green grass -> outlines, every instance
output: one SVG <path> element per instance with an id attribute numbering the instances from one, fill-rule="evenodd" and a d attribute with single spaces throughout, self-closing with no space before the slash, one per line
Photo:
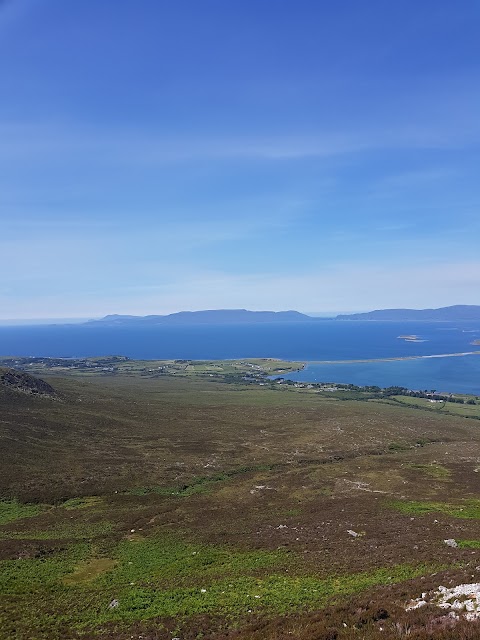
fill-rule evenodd
<path id="1" fill-rule="evenodd" d="M 451 474 L 450 470 L 443 466 L 437 463 L 421 464 L 416 463 L 412 463 L 408 465 L 410 468 L 418 470 L 423 472 L 427 475 L 435 479 L 442 480 L 446 480 L 450 478 Z"/>
<path id="2" fill-rule="evenodd" d="M 440 402 L 432 403 L 428 398 L 417 398 L 410 396 L 391 396 L 391 400 L 404 405 L 439 413 L 443 413 L 449 415 L 454 415 L 471 418 L 480 419 L 480 404 L 465 404 L 450 402 Z M 460 396 L 467 400 L 475 397 L 474 396 L 467 395 L 463 396 Z"/>
<path id="3" fill-rule="evenodd" d="M 0 530 L 0 540 L 14 539 L 31 540 L 80 540 L 89 539 L 108 534 L 113 531 L 114 525 L 108 521 L 91 522 L 75 521 L 64 523 L 59 523 L 47 528 L 42 528 L 14 529 Z"/>
<path id="4" fill-rule="evenodd" d="M 5 560 L 0 562 L 0 592 L 2 596 L 12 595 L 28 598 L 32 595 L 61 588 L 63 578 L 74 570 L 77 563 L 87 557 L 90 551 L 89 545 L 85 543 L 80 543 L 75 545 L 71 545 L 68 550 L 63 550 L 46 557 L 12 560 Z"/>
<path id="5" fill-rule="evenodd" d="M 102 574 L 111 570 L 115 567 L 116 561 L 110 558 L 101 557 L 99 558 L 92 558 L 78 565 L 73 572 L 67 574 L 62 582 L 67 585 L 75 585 L 93 581 Z"/>
<path id="6" fill-rule="evenodd" d="M 26 518 L 30 518 L 35 516 L 42 512 L 45 508 L 44 506 L 36 504 L 23 504 L 16 500 L 4 500 L 0 502 L 0 525 L 7 524 L 16 520 L 20 520 Z"/>
<path id="7" fill-rule="evenodd" d="M 151 618 L 186 618 L 200 614 L 214 614 L 233 619 L 255 612 L 283 614 L 298 610 L 313 610 L 337 598 L 357 593 L 377 585 L 386 585 L 409 580 L 435 568 L 422 565 L 401 565 L 358 573 L 320 577 L 294 574 L 295 557 L 284 550 L 270 551 L 261 550 L 241 551 L 213 546 L 179 542 L 169 536 L 120 542 L 109 558 L 94 558 L 89 544 L 75 544 L 67 551 L 61 551 L 42 559 L 13 560 L 0 562 L 0 594 L 14 614 L 15 623 L 30 630 L 31 637 L 58 637 L 59 630 L 66 622 L 73 630 L 93 631 L 108 622 L 115 622 L 121 625 Z M 40 599 L 40 603 L 32 611 L 23 598 Z M 119 603 L 118 608 L 108 608 L 114 597 Z M 40 628 L 45 635 L 35 635 Z"/>
<path id="8" fill-rule="evenodd" d="M 111 576 L 111 580 L 119 584 L 128 584 L 133 581 L 160 580 L 165 583 L 179 584 L 186 579 L 207 579 L 224 575 L 237 575 L 274 567 L 289 567 L 290 554 L 282 549 L 274 551 L 261 550 L 249 551 L 237 551 L 224 547 L 184 543 L 169 537 L 154 538 L 120 542 L 113 556 L 119 560 L 119 566 Z"/>
<path id="9" fill-rule="evenodd" d="M 18 358 L 16 366 L 24 367 L 30 374 L 40 375 L 53 374 L 66 374 L 85 377 L 116 375 L 144 376 L 149 377 L 161 375 L 189 377 L 214 375 L 215 376 L 241 375 L 260 372 L 270 375 L 280 375 L 303 368 L 304 362 L 285 361 L 268 358 L 258 358 L 216 361 L 202 360 L 187 360 L 183 361 L 169 360 L 137 360 L 113 361 L 109 357 L 62 360 L 42 358 L 42 362 L 32 361 L 28 358 Z M 11 365 L 10 358 L 0 358 L 0 363 Z M 112 367 L 114 371 L 104 371 L 105 366 Z"/>
<path id="10" fill-rule="evenodd" d="M 442 513 L 455 518 L 466 519 L 480 519 L 480 500 L 470 500 L 457 504 L 453 504 L 437 502 L 419 501 L 409 501 L 395 500 L 388 503 L 389 507 L 408 515 L 422 515 L 430 513 Z"/>
<path id="11" fill-rule="evenodd" d="M 11 524 L 16 521 L 22 521 L 26 519 L 31 519 L 47 511 L 54 517 L 58 510 L 64 509 L 68 510 L 83 509 L 101 504 L 101 499 L 94 496 L 87 496 L 83 498 L 76 498 L 68 500 L 57 507 L 49 505 L 21 503 L 17 500 L 0 501 L 0 526 L 11 525 L 6 528 L 0 530 L 0 540 L 13 539 L 36 540 L 69 539 L 86 539 L 107 534 L 113 530 L 113 524 L 106 520 L 91 522 L 72 517 L 71 521 L 56 522 L 49 526 L 39 527 L 36 522 L 22 522 L 12 528 Z"/>
<path id="12" fill-rule="evenodd" d="M 412 447 L 408 444 L 402 443 L 393 442 L 388 445 L 388 450 L 394 452 L 401 452 L 406 451 Z"/>
<path id="13" fill-rule="evenodd" d="M 102 502 L 102 498 L 98 496 L 86 496 L 84 497 L 80 497 L 72 498 L 62 503 L 60 506 L 68 510 L 82 509 L 100 505 Z"/>
<path id="14" fill-rule="evenodd" d="M 140 618 L 190 616 L 203 613 L 213 613 L 228 616 L 241 616 L 247 613 L 266 611 L 279 614 L 286 614 L 296 609 L 310 610 L 323 606 L 337 597 L 351 595 L 377 585 L 391 584 L 404 581 L 423 574 L 428 568 L 421 566 L 400 566 L 389 568 L 382 568 L 371 572 L 338 576 L 321 579 L 309 576 L 288 576 L 275 574 L 262 577 L 243 576 L 217 581 L 209 584 L 208 579 L 194 587 L 163 590 L 138 587 L 124 591 L 119 596 L 120 605 L 117 609 L 104 613 L 101 617 L 101 623 L 110 620 L 126 620 L 130 621 Z"/>
<path id="15" fill-rule="evenodd" d="M 457 544 L 459 548 L 472 549 L 479 549 L 480 547 L 480 540 L 457 540 Z"/>
<path id="16" fill-rule="evenodd" d="M 206 492 L 212 488 L 218 483 L 227 481 L 239 475 L 255 472 L 272 470 L 273 465 L 249 465 L 233 469 L 227 472 L 222 472 L 209 476 L 194 478 L 187 484 L 182 486 L 172 487 L 153 486 L 151 487 L 138 487 L 124 492 L 124 495 L 134 495 L 139 496 L 153 494 L 164 496 L 168 496 L 185 497 Z"/>

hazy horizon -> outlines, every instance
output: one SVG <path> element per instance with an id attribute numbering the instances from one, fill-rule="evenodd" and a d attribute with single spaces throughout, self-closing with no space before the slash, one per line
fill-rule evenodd
<path id="1" fill-rule="evenodd" d="M 138 314 L 120 313 L 113 312 L 111 313 L 101 315 L 103 316 L 74 318 L 68 317 L 62 318 L 54 317 L 32 318 L 10 318 L 0 319 L 0 326 L 17 325 L 53 324 L 58 323 L 75 324 L 85 322 L 102 318 L 108 315 L 136 315 Z M 304 315 L 309 315 L 313 317 L 333 317 L 342 313 L 357 313 L 361 311 L 349 311 L 311 312 L 303 311 Z M 160 312 L 152 315 L 167 315 L 170 313 L 177 313 L 181 311 L 202 311 L 203 309 L 180 309 L 172 312 L 162 313 Z M 248 309 L 254 311 L 269 311 L 266 309 Z"/>
<path id="2" fill-rule="evenodd" d="M 0 319 L 0 326 L 55 324 L 78 324 L 93 320 L 97 320 L 110 315 L 117 316 L 129 316 L 129 315 L 141 317 L 141 315 L 168 315 L 188 311 L 192 312 L 199 311 L 206 311 L 207 309 L 179 309 L 163 313 L 159 312 L 154 314 L 139 314 L 121 313 L 113 312 L 104 314 L 100 316 L 87 316 L 78 318 L 66 317 L 62 318 L 56 317 L 30 318 L 10 318 Z M 377 309 L 340 310 L 319 312 L 320 311 L 303 311 L 288 309 L 281 309 L 275 311 L 297 311 L 313 318 L 333 318 L 339 315 L 346 315 L 364 313 L 377 310 Z M 210 311 L 240 310 L 244 308 L 236 307 L 227 309 L 208 309 Z M 248 311 L 271 311 L 270 309 L 260 308 L 258 309 L 248 309 Z M 392 309 L 398 309 L 401 307 L 392 307 Z"/>

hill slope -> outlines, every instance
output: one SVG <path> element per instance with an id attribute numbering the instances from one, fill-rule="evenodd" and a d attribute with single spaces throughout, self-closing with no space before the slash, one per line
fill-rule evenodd
<path id="1" fill-rule="evenodd" d="M 427 410 L 405 406 L 392 399 L 357 401 L 350 396 L 278 385 L 254 386 L 215 377 L 174 373 L 149 378 L 143 368 L 114 376 L 74 369 L 51 378 L 64 402 L 39 401 L 34 395 L 12 392 L 0 394 L 0 564 L 2 612 L 0 639 L 64 639 L 119 640 L 133 637 L 226 640 L 356 640 L 455 640 L 479 640 L 480 621 L 465 620 L 461 609 L 454 616 L 434 605 L 406 610 L 424 592 L 429 602 L 440 585 L 450 588 L 480 581 L 478 550 L 480 538 L 480 476 L 477 472 L 480 449 L 478 421 L 444 414 L 441 406 Z"/>
<path id="2" fill-rule="evenodd" d="M 51 396 L 55 395 L 55 391 L 53 387 L 43 380 L 35 377 L 27 373 L 8 368 L 0 368 L 0 387 L 15 391 L 31 394 L 40 395 L 46 395 Z"/>

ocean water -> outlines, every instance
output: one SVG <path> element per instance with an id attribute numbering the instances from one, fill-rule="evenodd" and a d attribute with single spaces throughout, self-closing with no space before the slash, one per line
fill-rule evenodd
<path id="1" fill-rule="evenodd" d="M 401 386 L 416 390 L 433 390 L 437 392 L 468 393 L 480 396 L 480 354 L 460 357 L 445 357 L 431 358 L 427 357 L 414 360 L 388 361 L 374 361 L 353 364 L 341 363 L 324 365 L 315 363 L 308 363 L 305 369 L 285 377 L 297 381 L 347 383 L 359 385 L 376 385 L 381 387 L 394 386 Z"/>
<path id="2" fill-rule="evenodd" d="M 223 325 L 120 327 L 103 327 L 99 325 L 63 325 L 0 327 L 0 355 L 27 356 L 76 357 L 108 355 L 123 355 L 140 359 L 219 359 L 261 357 L 271 357 L 309 362 L 307 368 L 289 377 L 299 380 L 345 382 L 386 386 L 397 384 L 411 388 L 431 389 L 480 393 L 480 356 L 423 358 L 385 362 L 349 363 L 344 361 L 440 355 L 480 351 L 480 347 L 470 344 L 480 337 L 480 323 L 427 323 L 357 322 L 320 320 L 299 323 Z M 398 337 L 404 335 L 417 335 L 419 340 L 415 342 Z M 330 365 L 319 361 L 336 361 Z"/>

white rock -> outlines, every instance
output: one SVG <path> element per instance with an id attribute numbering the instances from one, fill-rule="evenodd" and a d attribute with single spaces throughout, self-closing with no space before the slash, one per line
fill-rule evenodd
<path id="1" fill-rule="evenodd" d="M 460 617 L 470 621 L 480 619 L 480 583 L 472 583 L 468 584 L 462 584 L 452 588 L 447 588 L 441 585 L 436 591 L 431 591 L 428 599 L 426 593 L 422 593 L 422 597 L 412 601 L 407 605 L 406 610 L 416 609 L 427 604 L 433 604 L 444 610 L 450 610 L 448 615 L 454 619 L 460 619 Z"/>
<path id="2" fill-rule="evenodd" d="M 458 547 L 458 545 L 455 539 L 445 539 L 444 542 L 447 546 L 454 548 Z"/>
<path id="3" fill-rule="evenodd" d="M 406 607 L 406 611 L 414 610 L 426 605 L 428 603 L 424 600 L 422 599 L 418 599 L 416 600 L 412 600 L 408 606 Z"/>

